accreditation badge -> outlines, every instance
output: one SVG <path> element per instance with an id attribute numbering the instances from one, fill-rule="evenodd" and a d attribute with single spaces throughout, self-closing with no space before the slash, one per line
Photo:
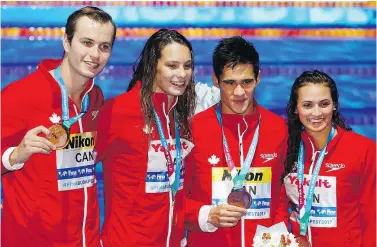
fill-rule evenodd
<path id="1" fill-rule="evenodd" d="M 243 185 L 246 192 L 250 194 L 250 200 L 252 196 L 252 201 L 248 208 L 244 219 L 265 219 L 270 217 L 271 188 L 271 180 L 272 176 L 271 167 L 254 167 L 250 168 L 245 177 L 245 180 Z M 212 205 L 216 206 L 220 204 L 228 204 L 228 197 L 231 195 L 234 184 L 228 167 L 212 167 Z M 237 201 L 240 200 L 240 195 L 247 197 L 243 192 L 239 192 L 238 199 L 232 199 Z M 244 202 L 248 202 L 247 198 Z"/>
<path id="2" fill-rule="evenodd" d="M 164 154 L 164 149 L 162 145 L 160 140 L 152 140 L 150 144 L 148 152 L 148 160 L 146 178 L 145 193 L 165 193 L 170 191 L 169 179 L 165 155 Z M 180 179 L 179 183 L 178 190 L 183 190 L 184 179 L 185 165 L 184 159 L 191 151 L 194 146 L 190 141 L 183 138 L 181 140 L 182 164 L 180 170 Z M 175 139 L 173 139 L 168 142 L 169 147 L 169 151 L 174 162 L 176 156 L 176 146 Z"/>
<path id="3" fill-rule="evenodd" d="M 309 223 L 311 227 L 332 228 L 337 227 L 337 188 L 336 177 L 332 176 L 318 176 L 318 179 L 315 185 L 315 187 L 313 199 L 313 203 L 311 208 L 310 213 Z M 284 182 L 287 195 L 291 200 L 298 209 L 298 193 L 297 186 L 298 180 L 297 173 L 290 173 L 284 178 Z M 308 194 L 308 189 L 311 178 L 311 175 L 304 174 L 304 194 Z"/>
<path id="4" fill-rule="evenodd" d="M 92 186 L 96 183 L 95 176 L 95 160 L 94 149 L 96 136 L 96 131 L 90 132 L 70 134 L 68 144 L 62 149 L 56 151 L 57 172 L 58 190 L 61 191 L 79 189 Z"/>

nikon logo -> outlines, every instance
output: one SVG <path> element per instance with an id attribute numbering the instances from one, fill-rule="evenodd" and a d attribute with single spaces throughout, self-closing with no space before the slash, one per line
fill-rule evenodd
<path id="1" fill-rule="evenodd" d="M 84 137 L 80 135 L 70 138 L 68 145 L 64 148 L 67 149 L 73 149 L 87 147 L 94 147 L 95 143 L 94 137 Z"/>
<path id="2" fill-rule="evenodd" d="M 251 181 L 257 182 L 258 181 L 262 181 L 263 179 L 263 173 L 261 172 L 248 172 L 245 177 L 245 180 L 250 182 Z M 223 181 L 231 181 L 232 179 L 231 173 L 226 169 L 225 168 L 223 173 L 222 180 Z M 241 171 L 238 171 L 238 175 L 240 172 Z"/>

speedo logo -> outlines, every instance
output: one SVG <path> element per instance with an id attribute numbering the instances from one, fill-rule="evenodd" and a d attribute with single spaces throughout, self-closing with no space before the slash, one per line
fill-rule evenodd
<path id="1" fill-rule="evenodd" d="M 265 163 L 272 160 L 277 157 L 277 153 L 275 151 L 274 153 L 268 154 L 261 154 L 260 156 L 263 160 L 264 158 L 264 162 L 262 163 Z"/>
<path id="2" fill-rule="evenodd" d="M 85 147 L 88 148 L 94 147 L 95 143 L 94 137 L 92 136 L 87 136 L 89 137 L 78 135 L 74 136 L 71 136 L 71 137 L 68 144 L 65 148 L 66 149 L 85 148 Z"/>
<path id="3" fill-rule="evenodd" d="M 346 167 L 344 164 L 338 164 L 326 163 L 325 167 L 330 169 L 325 172 L 329 172 L 342 169 Z"/>

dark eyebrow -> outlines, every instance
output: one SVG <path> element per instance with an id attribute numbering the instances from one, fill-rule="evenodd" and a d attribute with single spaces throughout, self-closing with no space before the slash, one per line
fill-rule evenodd
<path id="1" fill-rule="evenodd" d="M 83 37 L 79 40 L 88 40 L 92 42 L 94 42 L 96 41 L 92 39 L 87 37 Z M 104 41 L 106 42 L 101 42 L 101 44 L 106 44 L 111 45 L 111 42 Z"/>
<path id="2" fill-rule="evenodd" d="M 235 80 L 229 79 L 224 79 L 223 82 L 235 82 Z"/>
<path id="3" fill-rule="evenodd" d="M 95 41 L 93 39 L 86 37 L 82 37 L 81 40 L 84 39 L 92 41 Z"/>
<path id="4" fill-rule="evenodd" d="M 173 60 L 169 60 L 165 62 L 170 63 L 168 62 L 172 63 L 181 63 L 178 61 Z M 189 61 L 184 62 L 184 64 L 188 63 L 192 63 L 192 60 L 187 60 Z"/>

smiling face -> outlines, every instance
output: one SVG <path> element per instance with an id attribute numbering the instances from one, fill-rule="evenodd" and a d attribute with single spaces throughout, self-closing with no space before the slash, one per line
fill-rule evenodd
<path id="1" fill-rule="evenodd" d="M 304 126 L 306 131 L 310 134 L 318 134 L 324 132 L 328 133 L 330 128 L 331 130 L 333 112 L 335 109 L 331 95 L 331 90 L 326 84 L 322 83 L 320 84 L 308 83 L 302 87 L 298 89 L 298 93 L 297 106 L 296 110 L 299 117 L 300 121 Z"/>
<path id="2" fill-rule="evenodd" d="M 86 79 L 91 79 L 101 72 L 107 63 L 110 57 L 113 38 L 114 29 L 113 25 L 109 22 L 102 24 L 91 19 L 85 16 L 83 16 L 77 20 L 74 35 L 71 42 L 69 42 L 66 34 L 64 38 L 63 44 L 70 69 L 70 71 L 74 71 L 78 75 Z"/>
<path id="3" fill-rule="evenodd" d="M 221 102 L 222 112 L 226 114 L 251 114 L 253 111 L 253 105 L 255 90 L 260 81 L 260 73 L 258 73 L 258 77 L 256 79 L 254 72 L 253 65 L 249 64 L 239 64 L 235 66 L 224 66 L 223 71 L 218 81 L 216 76 L 213 77 L 214 83 L 216 86 L 220 88 L 221 94 Z"/>
<path id="4" fill-rule="evenodd" d="M 157 65 L 156 74 L 153 84 L 153 92 L 165 93 L 169 96 L 179 96 L 183 94 L 187 86 L 191 82 L 193 73 L 192 64 L 191 53 L 188 47 L 178 43 L 174 42 L 166 45 L 161 51 L 161 56 L 158 61 Z"/>

